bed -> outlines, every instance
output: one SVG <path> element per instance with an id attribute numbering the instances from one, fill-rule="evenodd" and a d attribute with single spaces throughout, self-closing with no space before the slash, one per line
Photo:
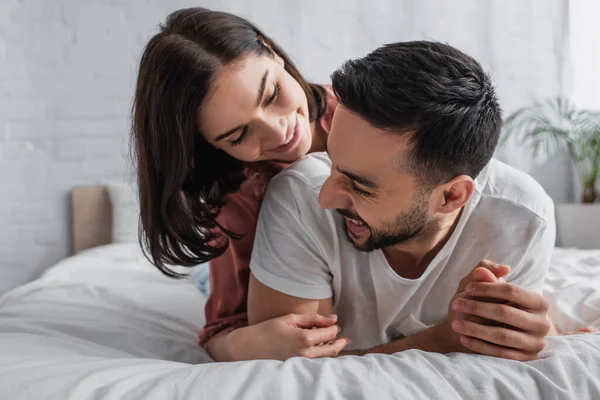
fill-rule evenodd
<path id="1" fill-rule="evenodd" d="M 136 241 L 114 239 L 114 208 L 105 188 L 86 188 L 73 193 L 74 248 L 77 253 L 49 269 L 41 278 L 9 292 L 0 299 L 0 399 L 242 399 L 399 399 L 600 399 L 600 333 L 549 338 L 547 347 L 538 360 L 524 363 L 476 355 L 457 354 L 443 355 L 412 350 L 394 355 L 347 356 L 336 359 L 291 359 L 286 362 L 270 361 L 216 363 L 196 344 L 197 334 L 204 321 L 203 308 L 206 298 L 189 280 L 178 281 L 165 278 L 145 259 Z M 562 330 L 573 330 L 587 324 L 600 328 L 600 250 L 556 249 L 544 292 L 551 304 L 551 315 Z"/>

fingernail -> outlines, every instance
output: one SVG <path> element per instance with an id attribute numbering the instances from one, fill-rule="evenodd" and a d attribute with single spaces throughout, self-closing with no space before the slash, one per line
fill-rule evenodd
<path id="1" fill-rule="evenodd" d="M 337 317 L 337 315 L 335 314 L 331 314 L 327 316 L 327 318 L 332 319 L 336 319 Z"/>
<path id="2" fill-rule="evenodd" d="M 456 331 L 460 331 L 463 329 L 464 325 L 462 321 L 458 320 L 454 320 L 452 323 L 452 328 Z"/>
<path id="3" fill-rule="evenodd" d="M 462 301 L 460 300 L 455 300 L 452 305 L 452 308 L 455 310 L 460 310 L 462 306 Z"/>
<path id="4" fill-rule="evenodd" d="M 464 346 L 468 345 L 469 341 L 467 337 L 463 336 L 461 336 L 460 339 L 461 344 L 466 345 Z"/>
<path id="5" fill-rule="evenodd" d="M 342 329 L 340 326 L 337 326 L 338 334 L 341 333 Z"/>
<path id="6" fill-rule="evenodd" d="M 474 294 L 475 290 L 475 285 L 472 283 L 468 283 L 470 284 L 467 284 L 466 288 L 465 288 L 467 292 L 471 293 L 469 294 Z"/>
<path id="7" fill-rule="evenodd" d="M 347 345 L 351 344 L 352 342 L 349 338 L 345 339 L 347 340 Z"/>

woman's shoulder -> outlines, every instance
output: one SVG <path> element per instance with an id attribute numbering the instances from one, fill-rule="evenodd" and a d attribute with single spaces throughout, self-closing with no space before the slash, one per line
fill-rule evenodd
<path id="1" fill-rule="evenodd" d="M 226 228 L 234 231 L 238 230 L 247 231 L 249 227 L 253 229 L 258 217 L 258 213 L 268 185 L 271 179 L 284 168 L 287 164 L 270 162 L 264 163 L 257 163 L 246 168 L 245 174 L 247 178 L 236 192 L 228 194 L 224 197 L 224 204 L 220 211 L 217 221 Z"/>

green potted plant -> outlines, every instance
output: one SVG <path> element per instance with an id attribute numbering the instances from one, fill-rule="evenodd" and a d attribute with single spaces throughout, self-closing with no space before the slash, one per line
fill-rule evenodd
<path id="1" fill-rule="evenodd" d="M 565 98 L 559 97 L 519 109 L 508 116 L 504 122 L 504 142 L 510 137 L 516 137 L 518 141 L 532 149 L 534 156 L 542 155 L 551 156 L 561 149 L 567 149 L 579 173 L 582 189 L 580 202 L 572 204 L 556 204 L 556 210 L 559 245 L 583 248 L 600 248 L 600 204 L 592 204 L 600 199 L 600 194 L 597 189 L 597 182 L 600 175 L 600 113 L 577 108 Z"/>

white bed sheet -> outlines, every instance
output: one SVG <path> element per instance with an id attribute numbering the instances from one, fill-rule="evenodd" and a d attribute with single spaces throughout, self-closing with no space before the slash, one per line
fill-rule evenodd
<path id="1" fill-rule="evenodd" d="M 203 323 L 204 298 L 190 283 L 167 279 L 146 263 L 134 244 L 114 244 L 88 251 L 64 261 L 50 270 L 39 280 L 16 289 L 0 298 L 0 399 L 229 399 L 360 399 L 404 398 L 409 399 L 505 399 L 509 398 L 540 399 L 600 399 L 600 334 L 550 338 L 540 360 L 524 363 L 466 354 L 443 355 L 418 351 L 409 351 L 390 356 L 382 355 L 313 360 L 294 358 L 286 362 L 260 361 L 233 363 L 214 363 L 196 344 L 197 333 Z M 600 251 L 556 250 L 546 288 L 552 315 L 562 328 L 573 329 L 589 323 L 600 329 Z"/>

